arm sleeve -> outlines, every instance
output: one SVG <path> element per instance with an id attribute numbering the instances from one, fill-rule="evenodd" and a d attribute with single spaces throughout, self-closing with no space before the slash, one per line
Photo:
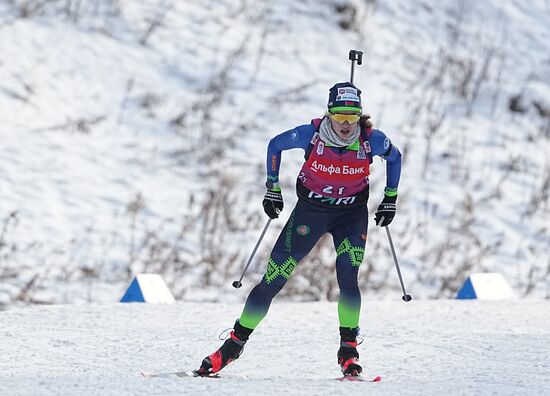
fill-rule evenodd
<path id="1" fill-rule="evenodd" d="M 374 129 L 369 139 L 373 156 L 377 155 L 386 160 L 386 189 L 397 191 L 401 172 L 401 154 L 399 150 L 382 131 Z"/>
<path id="2" fill-rule="evenodd" d="M 282 156 L 282 151 L 297 148 L 301 148 L 306 150 L 315 132 L 315 127 L 311 124 L 304 124 L 282 133 L 276 136 L 270 140 L 267 150 L 267 159 L 266 164 L 267 176 L 267 180 L 274 183 L 279 183 L 279 173 Z"/>

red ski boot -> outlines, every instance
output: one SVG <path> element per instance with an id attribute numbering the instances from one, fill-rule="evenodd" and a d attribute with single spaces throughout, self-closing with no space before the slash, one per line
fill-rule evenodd
<path id="1" fill-rule="evenodd" d="M 203 359 L 201 366 L 196 372 L 197 375 L 202 376 L 209 376 L 218 372 L 233 361 L 239 358 L 243 350 L 245 344 L 253 330 L 241 326 L 237 320 L 234 329 L 230 334 L 230 336 L 218 350 Z"/>
<path id="2" fill-rule="evenodd" d="M 362 368 L 359 362 L 359 354 L 357 350 L 357 335 L 359 331 L 359 328 L 352 329 L 340 327 L 341 345 L 337 354 L 339 364 L 344 375 L 357 376 L 362 372 Z"/>

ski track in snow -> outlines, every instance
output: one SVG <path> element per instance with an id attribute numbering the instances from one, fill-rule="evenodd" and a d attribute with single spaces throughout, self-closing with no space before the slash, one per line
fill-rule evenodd
<path id="1" fill-rule="evenodd" d="M 109 395 L 132 394 L 155 395 L 205 394 L 274 395 L 329 395 L 355 393 L 374 395 L 416 394 L 429 395 L 522 395 L 547 394 L 550 389 L 550 302 L 531 300 L 497 302 L 442 300 L 438 301 L 388 302 L 364 302 L 361 325 L 365 341 L 360 347 L 361 360 L 365 368 L 365 377 L 382 376 L 382 383 L 343 383 L 332 380 L 340 375 L 336 360 L 338 341 L 337 307 L 335 303 L 274 303 L 268 316 L 251 337 L 240 359 L 223 370 L 221 379 L 186 378 L 143 378 L 139 372 L 164 372 L 197 368 L 204 356 L 215 350 L 222 342 L 216 337 L 225 327 L 230 327 L 242 308 L 241 304 L 222 304 L 178 303 L 174 305 L 129 304 L 53 306 L 12 310 L 0 313 L 0 355 L 2 359 L 0 395 Z"/>

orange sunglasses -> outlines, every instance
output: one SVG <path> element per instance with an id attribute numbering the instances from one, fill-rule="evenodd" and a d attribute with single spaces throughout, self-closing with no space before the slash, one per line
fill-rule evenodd
<path id="1" fill-rule="evenodd" d="M 357 122 L 360 120 L 360 115 L 356 114 L 347 114 L 331 113 L 329 112 L 328 114 L 331 119 L 341 124 L 347 121 L 349 124 Z"/>

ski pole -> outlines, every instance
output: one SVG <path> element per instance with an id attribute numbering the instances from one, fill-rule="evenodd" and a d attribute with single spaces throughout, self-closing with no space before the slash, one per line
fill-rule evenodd
<path id="1" fill-rule="evenodd" d="M 362 57 L 363 53 L 362 51 L 354 50 L 350 50 L 349 55 L 349 59 L 351 62 L 351 66 L 350 81 L 353 85 L 354 78 L 355 64 L 356 61 L 358 66 L 362 64 Z"/>
<path id="2" fill-rule="evenodd" d="M 390 232 L 389 227 L 387 224 L 385 227 L 391 250 L 396 268 L 399 279 L 403 293 L 402 299 L 406 302 L 408 302 L 412 300 L 412 296 L 406 293 L 401 273 L 400 269 L 396 255 L 395 250 Z"/>
<path id="3" fill-rule="evenodd" d="M 273 219 L 269 218 L 256 244 L 247 262 L 240 278 L 238 281 L 234 281 L 232 284 L 234 288 L 240 288 L 242 285 L 242 280 L 255 254 L 268 228 L 272 220 Z"/>

